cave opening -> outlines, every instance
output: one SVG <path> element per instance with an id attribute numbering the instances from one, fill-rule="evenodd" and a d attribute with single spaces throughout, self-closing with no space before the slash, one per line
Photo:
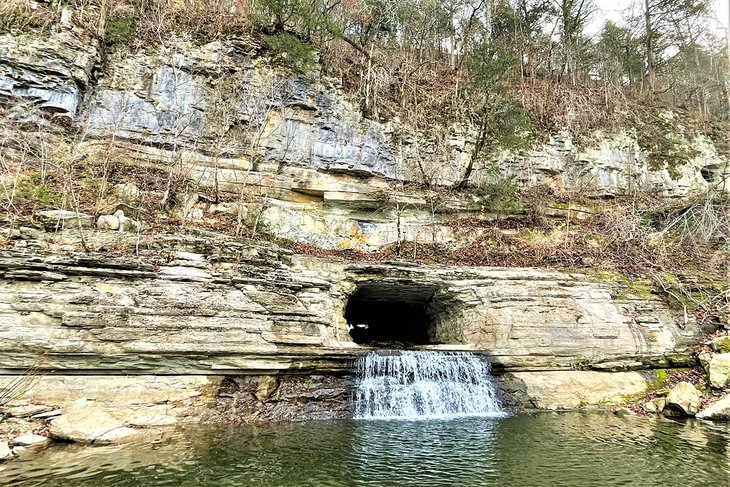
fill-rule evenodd
<path id="1" fill-rule="evenodd" d="M 385 346 L 402 346 L 430 344 L 432 321 L 429 311 L 436 290 L 434 286 L 421 284 L 380 281 L 371 281 L 359 284 L 357 290 L 348 300 L 345 312 L 345 316 L 352 339 L 355 343 Z"/>

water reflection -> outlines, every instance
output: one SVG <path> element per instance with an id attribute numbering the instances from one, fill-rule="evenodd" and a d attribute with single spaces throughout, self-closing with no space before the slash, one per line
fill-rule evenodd
<path id="1" fill-rule="evenodd" d="M 201 486 L 211 485 L 280 486 L 427 486 L 552 485 L 587 486 L 635 485 L 730 485 L 730 431 L 727 425 L 642 418 L 621 418 L 608 414 L 524 414 L 502 419 L 477 418 L 425 421 L 335 421 L 209 429 L 197 428 L 171 433 L 157 442 L 110 447 L 58 446 L 24 460 L 0 465 L 0 485 L 126 486 L 166 485 Z"/>

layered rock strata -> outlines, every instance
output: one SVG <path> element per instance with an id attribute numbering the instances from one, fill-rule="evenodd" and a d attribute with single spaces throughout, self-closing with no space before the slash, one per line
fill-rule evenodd
<path id="1" fill-rule="evenodd" d="M 703 331 L 692 321 L 681 327 L 663 300 L 628 281 L 606 280 L 605 276 L 530 269 L 435 267 L 398 263 L 366 264 L 298 255 L 269 244 L 231 239 L 217 240 L 201 237 L 159 236 L 143 238 L 138 255 L 91 254 L 21 250 L 3 252 L 0 261 L 0 369 L 9 379 L 29 368 L 46 375 L 44 381 L 64 380 L 69 376 L 86 376 L 95 383 L 100 375 L 111 385 L 121 376 L 140 386 L 119 386 L 119 395 L 129 395 L 129 387 L 142 397 L 146 387 L 178 388 L 168 381 L 178 378 L 198 388 L 195 377 L 207 378 L 198 385 L 207 391 L 212 383 L 230 397 L 248 397 L 250 402 L 235 400 L 241 410 L 252 411 L 252 404 L 274 403 L 270 417 L 288 400 L 292 407 L 281 416 L 300 417 L 295 408 L 312 401 L 312 414 L 319 417 L 338 397 L 347 402 L 353 358 L 373 348 L 410 346 L 402 343 L 356 344 L 349 334 L 345 316 L 350 296 L 365 287 L 372 304 L 419 302 L 424 306 L 426 318 L 422 324 L 428 340 L 416 347 L 440 350 L 467 350 L 487 354 L 498 372 L 538 373 L 542 371 L 563 371 L 569 378 L 575 369 L 592 369 L 599 379 L 608 371 L 688 365 L 691 361 L 691 349 Z M 304 378 L 289 386 L 286 377 L 331 375 L 324 394 Z M 121 238 L 136 239 L 135 235 L 86 230 L 86 239 Z M 257 375 L 254 385 L 242 377 L 221 388 L 219 376 L 240 377 Z M 258 390 L 265 377 L 275 377 L 277 392 Z M 60 404 L 75 396 L 44 398 L 42 402 Z M 44 386 L 28 396 L 40 398 L 54 388 Z M 54 237 L 73 240 L 74 231 L 64 231 Z M 202 404 L 209 409 L 211 395 L 199 394 Z M 298 390 L 311 400 L 292 400 Z"/>

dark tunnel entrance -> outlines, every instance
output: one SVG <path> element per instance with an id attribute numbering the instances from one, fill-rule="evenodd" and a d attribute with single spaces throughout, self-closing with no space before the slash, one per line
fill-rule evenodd
<path id="1" fill-rule="evenodd" d="M 429 330 L 431 323 L 428 308 L 436 290 L 433 286 L 409 283 L 376 282 L 358 284 L 358 288 L 348 301 L 345 314 L 351 336 L 357 344 L 389 344 L 416 345 L 429 343 Z"/>

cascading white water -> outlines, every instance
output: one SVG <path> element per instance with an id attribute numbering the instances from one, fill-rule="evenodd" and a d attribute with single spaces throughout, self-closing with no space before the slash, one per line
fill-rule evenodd
<path id="1" fill-rule="evenodd" d="M 436 418 L 455 416 L 497 416 L 504 415 L 497 397 L 487 361 L 471 353 L 457 352 L 414 351 L 372 352 L 358 360 L 357 367 L 360 379 L 357 390 L 355 418 L 360 419 L 403 419 Z"/>

